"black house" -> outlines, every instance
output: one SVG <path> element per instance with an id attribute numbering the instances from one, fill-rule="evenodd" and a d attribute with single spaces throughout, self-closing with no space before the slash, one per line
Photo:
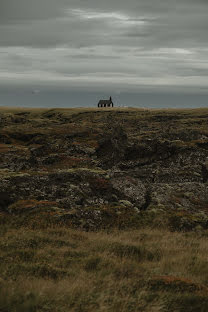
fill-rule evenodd
<path id="1" fill-rule="evenodd" d="M 114 105 L 111 97 L 110 96 L 109 100 L 100 100 L 98 104 L 98 107 L 114 107 Z"/>

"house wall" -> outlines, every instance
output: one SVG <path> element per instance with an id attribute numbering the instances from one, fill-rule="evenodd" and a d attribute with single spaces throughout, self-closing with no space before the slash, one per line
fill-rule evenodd
<path id="1" fill-rule="evenodd" d="M 105 107 L 114 107 L 114 105 L 112 101 L 111 104 L 99 104 L 98 102 L 98 108 L 99 108 L 102 107 L 100 108 Z"/>

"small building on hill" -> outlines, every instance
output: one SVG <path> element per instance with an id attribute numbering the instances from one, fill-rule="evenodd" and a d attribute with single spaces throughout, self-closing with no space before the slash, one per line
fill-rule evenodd
<path id="1" fill-rule="evenodd" d="M 98 103 L 98 108 L 101 107 L 114 107 L 114 105 L 111 97 L 110 96 L 109 100 L 100 100 Z"/>

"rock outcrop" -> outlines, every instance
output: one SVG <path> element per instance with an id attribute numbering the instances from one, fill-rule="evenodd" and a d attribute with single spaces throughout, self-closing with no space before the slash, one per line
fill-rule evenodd
<path id="1" fill-rule="evenodd" d="M 29 210 L 34 212 L 43 206 L 52 211 L 55 218 L 62 220 L 70 220 L 71 224 L 90 229 L 96 228 L 108 221 L 111 215 L 118 216 L 125 213 L 125 218 L 131 215 L 145 218 L 144 214 L 164 215 L 164 218 L 177 219 L 178 228 L 182 230 L 193 228 L 197 226 L 208 227 L 208 211 L 208 140 L 207 111 L 144 111 L 140 110 L 94 111 L 69 111 L 47 110 L 34 113 L 30 111 L 16 113 L 8 112 L 2 110 L 0 114 L 0 212 L 12 215 L 18 214 L 18 209 L 26 200 L 34 201 Z M 46 205 L 42 202 L 54 203 Z M 21 213 L 28 210 L 20 209 Z"/>

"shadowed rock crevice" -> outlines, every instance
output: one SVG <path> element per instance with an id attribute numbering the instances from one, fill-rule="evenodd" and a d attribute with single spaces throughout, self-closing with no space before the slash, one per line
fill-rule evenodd
<path id="1" fill-rule="evenodd" d="M 150 205 L 152 200 L 151 194 L 151 190 L 149 189 L 147 189 L 145 196 L 145 201 L 143 205 L 141 206 L 140 210 L 142 211 L 146 211 Z"/>
<path id="2" fill-rule="evenodd" d="M 11 197 L 11 193 L 10 195 L 9 191 L 7 192 L 0 192 L 0 212 L 1 210 L 3 211 L 7 211 L 8 206 L 12 204 L 14 201 Z"/>
<path id="3" fill-rule="evenodd" d="M 122 127 L 120 126 L 119 126 L 112 129 L 108 129 L 108 133 L 104 133 L 102 136 L 101 140 L 99 141 L 99 145 L 96 151 L 96 154 L 98 158 L 102 160 L 102 165 L 107 168 L 109 168 L 113 166 L 119 162 L 124 159 L 126 147 L 128 146 L 128 138 L 126 133 Z"/>
<path id="4" fill-rule="evenodd" d="M 202 175 L 203 183 L 207 183 L 208 181 L 208 163 L 204 163 L 206 164 L 202 164 Z"/>

